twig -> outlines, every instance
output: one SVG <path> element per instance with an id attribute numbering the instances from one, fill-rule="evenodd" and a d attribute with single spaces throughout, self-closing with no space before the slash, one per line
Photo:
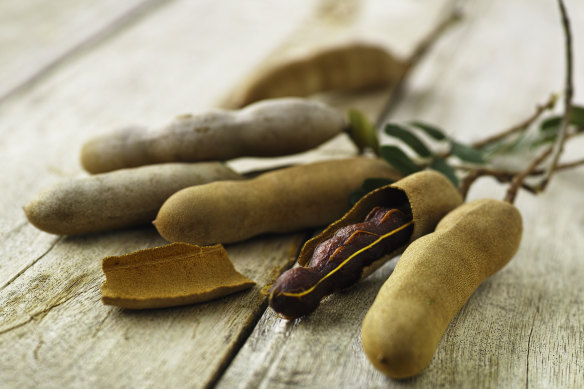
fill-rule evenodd
<path id="1" fill-rule="evenodd" d="M 512 204 L 513 204 L 519 188 L 524 182 L 525 178 L 532 174 L 532 173 L 537 167 L 541 163 L 551 154 L 553 150 L 553 146 L 546 149 L 541 155 L 534 159 L 526 169 L 518 174 L 514 176 L 510 185 L 507 191 L 506 196 L 504 200 Z"/>
<path id="2" fill-rule="evenodd" d="M 412 66 L 419 62 L 421 58 L 425 56 L 429 50 L 440 36 L 454 23 L 462 19 L 462 11 L 459 5 L 453 4 L 449 11 L 449 15 L 439 22 L 439 23 L 418 45 L 408 61 L 410 66 Z"/>
<path id="3" fill-rule="evenodd" d="M 536 121 L 545 111 L 553 109 L 557 100 L 557 95 L 552 94 L 546 103 L 542 105 L 538 105 L 535 112 L 531 116 L 519 123 L 499 133 L 490 136 L 484 139 L 477 141 L 472 144 L 472 147 L 477 148 L 481 148 L 494 142 L 507 137 L 515 133 L 523 131 Z"/>
<path id="4" fill-rule="evenodd" d="M 562 18 L 562 24 L 564 31 L 565 38 L 566 58 L 566 76 L 565 85 L 564 108 L 564 113 L 558 133 L 558 137 L 554 146 L 551 162 L 548 167 L 545 176 L 538 187 L 538 191 L 543 191 L 547 186 L 556 168 L 565 143 L 567 131 L 570 122 L 572 107 L 573 89 L 573 63 L 572 38 L 569 19 L 567 13 L 563 0 L 558 0 L 558 2 Z"/>

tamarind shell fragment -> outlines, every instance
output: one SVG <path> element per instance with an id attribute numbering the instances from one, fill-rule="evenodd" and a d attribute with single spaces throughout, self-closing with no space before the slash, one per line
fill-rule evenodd
<path id="1" fill-rule="evenodd" d="M 113 305 L 129 309 L 145 309 L 169 307 L 204 302 L 244 290 L 253 286 L 255 282 L 241 274 L 236 270 L 223 246 L 219 245 L 201 247 L 184 243 L 175 243 L 167 245 L 141 250 L 126 255 L 106 257 L 102 262 L 102 267 L 107 280 L 101 285 L 102 302 L 107 305 Z"/>
<path id="2" fill-rule="evenodd" d="M 442 337 L 450 322 L 480 284 L 507 264 L 519 247 L 522 233 L 522 220 L 519 212 L 512 204 L 492 199 L 481 199 L 462 205 L 444 217 L 437 226 L 436 231 L 413 242 L 404 252 L 391 275 L 382 287 L 364 319 L 362 327 L 362 344 L 367 357 L 378 370 L 393 378 L 406 378 L 421 373 L 431 361 Z"/>
<path id="3" fill-rule="evenodd" d="M 322 297 L 344 288 L 365 277 L 378 268 L 388 260 L 403 251 L 409 243 L 432 231 L 442 217 L 463 202 L 462 198 L 458 191 L 445 176 L 434 171 L 423 171 L 404 178 L 395 183 L 378 189 L 366 195 L 340 219 L 329 226 L 320 234 L 305 243 L 298 257 L 299 268 L 291 269 L 292 275 L 283 274 L 280 278 L 292 277 L 291 282 L 285 283 L 279 279 L 270 292 L 270 306 L 286 317 L 297 317 L 312 312 L 318 305 Z M 329 240 L 342 228 L 362 222 L 375 207 L 384 207 L 390 209 L 400 209 L 410 215 L 413 228 L 405 229 L 408 224 L 406 219 L 400 220 L 404 231 L 397 226 L 393 227 L 400 235 L 391 236 L 392 241 L 385 252 L 377 253 L 375 259 L 369 257 L 365 259 L 356 257 L 352 260 L 332 270 L 337 273 L 334 277 L 316 271 L 310 262 L 320 244 Z M 374 244 L 386 243 L 383 239 Z"/>

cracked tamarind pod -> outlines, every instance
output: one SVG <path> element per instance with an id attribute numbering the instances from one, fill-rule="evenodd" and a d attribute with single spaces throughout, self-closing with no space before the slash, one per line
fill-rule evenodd
<path id="1" fill-rule="evenodd" d="M 265 233 L 282 233 L 322 226 L 340 217 L 350 208 L 349 195 L 360 187 L 365 178 L 377 177 L 395 180 L 400 178 L 400 174 L 383 160 L 375 158 L 356 157 L 301 165 L 269 172 L 249 180 L 239 181 L 225 181 L 186 188 L 172 195 L 160 208 L 154 224 L 161 236 L 171 242 L 186 242 L 201 245 L 238 242 Z"/>
<path id="2" fill-rule="evenodd" d="M 512 204 L 492 199 L 480 199 L 460 206 L 442 219 L 434 232 L 419 239 L 408 246 L 391 275 L 381 288 L 373 304 L 364 319 L 362 327 L 362 344 L 367 357 L 376 368 L 392 378 L 407 378 L 420 373 L 430 362 L 446 329 L 453 318 L 480 284 L 507 264 L 519 247 L 522 233 L 522 220 L 519 212 Z"/>
<path id="3" fill-rule="evenodd" d="M 128 127 L 93 139 L 84 144 L 81 154 L 82 165 L 89 173 L 100 173 L 122 168 L 169 162 L 222 161 L 245 156 L 271 157 L 298 153 L 312 149 L 342 132 L 348 125 L 345 115 L 322 103 L 298 98 L 286 98 L 260 102 L 238 111 L 214 109 L 197 115 L 182 115 L 166 126 L 161 128 Z"/>
<path id="4" fill-rule="evenodd" d="M 277 312 L 287 318 L 294 318 L 311 313 L 317 308 L 322 298 L 334 292 L 348 287 L 365 277 L 403 250 L 411 242 L 432 231 L 442 217 L 463 202 L 458 191 L 444 175 L 433 171 L 423 171 L 409 176 L 395 183 L 376 190 L 363 197 L 344 217 L 332 224 L 320 234 L 306 243 L 302 249 L 298 259 L 299 267 L 293 268 L 282 274 L 271 288 L 269 294 L 269 304 Z"/>

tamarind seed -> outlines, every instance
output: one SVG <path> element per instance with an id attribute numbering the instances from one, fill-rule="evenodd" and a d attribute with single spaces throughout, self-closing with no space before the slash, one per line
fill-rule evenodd
<path id="1" fill-rule="evenodd" d="M 307 267 L 299 267 L 291 269 L 281 275 L 272 288 L 269 300 L 270 306 L 277 312 L 289 318 L 297 317 L 308 314 L 317 308 L 321 299 L 327 295 L 350 286 L 360 279 L 362 269 L 380 257 L 399 248 L 407 243 L 413 229 L 411 216 L 397 209 L 375 207 L 367 216 L 365 221 L 341 228 L 329 239 L 321 243 L 315 250 L 312 258 Z"/>

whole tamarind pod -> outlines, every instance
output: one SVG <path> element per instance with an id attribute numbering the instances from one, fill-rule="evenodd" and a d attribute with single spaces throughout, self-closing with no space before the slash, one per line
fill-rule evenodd
<path id="1" fill-rule="evenodd" d="M 270 290 L 269 304 L 277 312 L 288 318 L 298 317 L 309 313 L 316 309 L 321 299 L 327 295 L 347 287 L 370 274 L 388 260 L 403 251 L 408 244 L 421 236 L 431 232 L 442 217 L 463 202 L 458 191 L 445 176 L 434 171 L 423 171 L 406 177 L 393 184 L 378 189 L 366 195 L 342 218 L 332 224 L 316 237 L 306 242 L 299 255 L 298 262 L 301 267 L 294 268 L 282 274 Z"/>
<path id="2" fill-rule="evenodd" d="M 380 290 L 373 304 L 364 319 L 362 327 L 362 342 L 365 353 L 375 367 L 392 378 L 407 378 L 420 373 L 430 362 L 449 323 L 481 283 L 508 263 L 518 249 L 522 233 L 522 220 L 519 212 L 512 204 L 492 199 L 481 199 L 462 205 L 443 218 L 434 232 L 415 241 L 406 249 L 393 272 Z"/>
<path id="3" fill-rule="evenodd" d="M 276 170 L 246 181 L 224 181 L 184 189 L 171 196 L 162 206 L 154 223 L 162 237 L 171 242 L 186 242 L 201 245 L 216 243 L 230 243 L 244 240 L 260 234 L 273 232 L 281 233 L 325 225 L 339 217 L 349 208 L 349 194 L 358 189 L 365 178 L 376 177 L 395 179 L 400 177 L 399 173 L 381 159 L 360 157 L 315 163 Z"/>
<path id="4" fill-rule="evenodd" d="M 397 83 L 412 65 L 408 62 L 399 60 L 382 47 L 374 44 L 361 42 L 352 42 L 348 44 L 329 47 L 302 57 L 295 58 L 262 71 L 225 102 L 224 106 L 232 108 L 238 108 L 260 100 L 291 96 L 307 96 L 319 92 L 334 90 L 346 90 L 359 89 Z"/>
<path id="5" fill-rule="evenodd" d="M 168 162 L 221 161 L 244 156 L 259 156 L 264 157 L 286 155 L 310 150 L 340 133 L 349 125 L 345 116 L 336 110 L 322 103 L 301 99 L 290 98 L 260 102 L 239 111 L 232 111 L 215 109 L 196 115 L 181 115 L 165 127 L 151 129 L 136 127 L 128 127 L 90 140 L 82 147 L 81 158 L 83 167 L 90 173 L 99 173 L 129 167 Z"/>
<path id="6" fill-rule="evenodd" d="M 82 234 L 147 224 L 153 220 L 163 202 L 175 192 L 183 188 L 219 180 L 235 180 L 243 178 L 220 162 L 202 162 L 200 163 L 171 163 L 127 169 L 80 178 L 74 178 L 54 185 L 40 192 L 24 209 L 28 220 L 39 229 L 50 233 L 68 235 Z"/>

